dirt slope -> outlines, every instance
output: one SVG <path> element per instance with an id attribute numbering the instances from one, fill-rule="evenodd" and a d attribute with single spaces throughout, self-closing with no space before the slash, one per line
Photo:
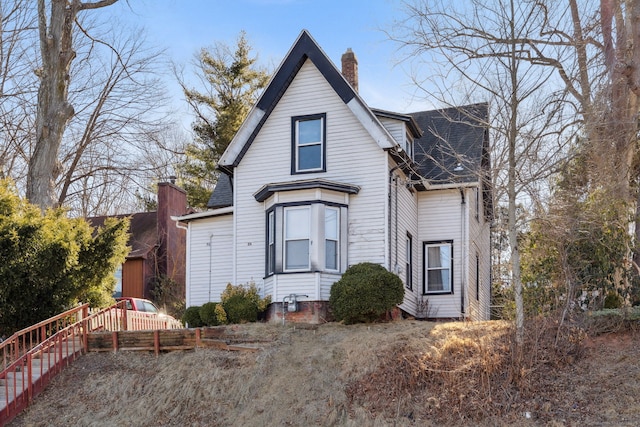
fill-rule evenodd
<path id="1" fill-rule="evenodd" d="M 94 353 L 83 356 L 51 383 L 30 408 L 13 422 L 12 426 L 364 426 L 492 425 L 607 426 L 640 425 L 640 344 L 637 336 L 629 333 L 602 336 L 585 340 L 580 356 L 546 358 L 540 335 L 525 356 L 537 362 L 519 376 L 510 371 L 507 345 L 508 325 L 499 322 L 438 324 L 405 320 L 386 324 L 345 326 L 337 324 L 309 327 L 256 324 L 238 326 L 248 335 L 272 339 L 259 353 L 228 352 L 204 349 L 155 355 L 136 353 Z"/>

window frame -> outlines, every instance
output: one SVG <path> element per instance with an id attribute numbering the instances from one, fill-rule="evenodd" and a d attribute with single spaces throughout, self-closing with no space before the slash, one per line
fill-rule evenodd
<path id="1" fill-rule="evenodd" d="M 454 277 L 453 273 L 454 261 L 454 256 L 453 240 L 445 240 L 443 241 L 431 241 L 423 242 L 423 290 L 422 288 L 423 295 L 437 295 L 454 294 Z M 449 287 L 448 289 L 429 291 L 428 276 L 429 271 L 436 270 L 436 268 L 428 268 L 428 248 L 435 247 L 442 247 L 445 246 L 449 248 L 449 254 L 450 260 L 449 264 L 446 268 L 449 272 L 448 279 L 449 277 L 448 283 Z M 444 266 L 437 268 L 444 271 Z"/>
<path id="2" fill-rule="evenodd" d="M 280 274 L 315 273 L 342 274 L 348 263 L 347 255 L 348 227 L 347 221 L 348 215 L 348 205 L 325 201 L 315 200 L 311 201 L 278 203 L 271 206 L 265 211 L 264 251 L 265 255 L 264 263 L 265 267 L 264 278 Z M 286 226 L 286 210 L 307 208 L 309 217 L 309 263 L 307 269 L 296 269 L 286 268 L 286 244 L 285 240 Z M 327 209 L 334 209 L 337 213 L 337 239 L 328 239 L 336 242 L 336 270 L 327 268 L 326 261 L 326 213 Z M 273 217 L 273 240 L 270 244 L 270 233 L 269 229 L 270 217 Z M 269 262 L 270 258 L 269 251 L 273 254 L 273 260 L 270 267 Z"/>
<path id="3" fill-rule="evenodd" d="M 291 159 L 291 175 L 298 174 L 325 172 L 326 170 L 326 113 L 297 116 L 291 117 L 291 142 L 292 146 Z M 320 141 L 300 145 L 298 139 L 299 122 L 310 121 L 314 120 L 320 120 Z M 316 145 L 320 145 L 320 167 L 316 168 L 307 168 L 303 169 L 299 167 L 300 153 L 299 148 L 314 146 Z"/>
<path id="4" fill-rule="evenodd" d="M 341 241 L 340 237 L 341 233 L 341 220 L 340 213 L 341 209 L 338 207 L 325 205 L 324 210 L 324 254 L 325 252 L 324 261 L 324 267 L 326 271 L 336 272 L 340 271 L 340 263 L 341 253 L 340 249 Z M 328 238 L 327 233 L 327 211 L 334 211 L 336 215 L 336 222 L 335 239 Z M 335 268 L 328 267 L 327 252 L 327 242 L 330 241 L 335 242 Z"/>
<path id="5" fill-rule="evenodd" d="M 274 274 L 276 270 L 276 235 L 275 210 L 271 209 L 267 213 L 266 232 L 266 236 L 265 271 L 267 276 Z"/>
<path id="6" fill-rule="evenodd" d="M 480 258 L 478 253 L 476 253 L 475 256 L 475 274 L 476 300 L 480 302 Z"/>
<path id="7" fill-rule="evenodd" d="M 311 244 L 312 240 L 311 236 L 312 218 L 311 205 L 302 205 L 300 206 L 291 206 L 283 208 L 283 227 L 282 231 L 283 253 L 283 272 L 294 272 L 311 271 Z M 298 242 L 307 241 L 307 263 L 305 268 L 290 268 L 288 262 L 288 242 L 292 242 L 294 241 Z M 308 226 L 306 232 L 306 238 L 299 238 L 299 236 L 292 238 L 288 236 L 289 227 L 288 226 L 289 222 L 288 213 L 293 212 L 294 211 L 306 211 L 307 217 L 306 215 Z"/>
<path id="8" fill-rule="evenodd" d="M 407 231 L 406 242 L 406 257 L 405 268 L 406 270 L 405 285 L 409 290 L 413 290 L 413 239 L 411 234 Z"/>

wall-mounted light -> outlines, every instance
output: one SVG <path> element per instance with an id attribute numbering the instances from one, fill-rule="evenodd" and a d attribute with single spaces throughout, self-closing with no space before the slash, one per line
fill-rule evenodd
<path id="1" fill-rule="evenodd" d="M 463 165 L 462 167 L 461 163 L 457 163 L 457 164 L 453 170 L 455 172 L 460 172 L 464 170 Z"/>

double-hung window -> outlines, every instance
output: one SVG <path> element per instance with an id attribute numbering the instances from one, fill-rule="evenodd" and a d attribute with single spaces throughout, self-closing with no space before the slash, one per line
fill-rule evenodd
<path id="1" fill-rule="evenodd" d="M 413 258 L 412 239 L 412 235 L 407 232 L 406 245 L 406 261 L 405 268 L 406 272 L 405 285 L 408 289 L 413 290 Z"/>
<path id="2" fill-rule="evenodd" d="M 305 207 L 285 208 L 285 234 L 284 238 L 285 262 L 285 271 L 306 270 L 310 270 L 310 207 Z"/>
<path id="3" fill-rule="evenodd" d="M 301 116 L 292 118 L 292 173 L 316 172 L 325 170 L 325 146 L 326 114 L 316 114 L 318 115 Z"/>
<path id="4" fill-rule="evenodd" d="M 424 243 L 424 250 L 425 263 L 424 294 L 433 293 L 452 293 L 452 250 L 453 246 L 451 242 L 437 242 L 435 243 Z"/>
<path id="5" fill-rule="evenodd" d="M 266 269 L 267 275 L 273 274 L 275 271 L 275 261 L 276 257 L 275 238 L 275 212 L 271 210 L 268 214 L 267 223 L 267 242 L 266 265 Z"/>
<path id="6" fill-rule="evenodd" d="M 338 208 L 330 207 L 325 207 L 325 268 L 328 270 L 339 270 L 339 214 L 340 210 Z"/>

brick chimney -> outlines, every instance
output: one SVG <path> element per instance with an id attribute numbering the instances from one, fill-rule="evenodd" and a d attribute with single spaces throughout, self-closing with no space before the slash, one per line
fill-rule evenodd
<path id="1" fill-rule="evenodd" d="M 358 92 L 358 62 L 356 57 L 354 53 L 351 48 L 348 48 L 346 52 L 342 55 L 341 59 L 342 65 L 342 74 L 356 92 Z"/>
<path id="2" fill-rule="evenodd" d="M 185 280 L 186 246 L 186 231 L 176 227 L 175 221 L 171 220 L 171 216 L 180 216 L 187 213 L 187 200 L 186 191 L 174 184 L 175 180 L 172 176 L 170 182 L 161 182 L 158 184 L 157 209 L 158 261 L 158 273 L 166 275 L 174 280 L 183 288 Z"/>

